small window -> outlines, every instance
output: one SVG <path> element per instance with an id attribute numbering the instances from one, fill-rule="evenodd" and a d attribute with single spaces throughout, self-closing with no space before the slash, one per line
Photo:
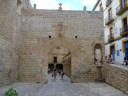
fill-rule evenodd
<path id="1" fill-rule="evenodd" d="M 110 29 L 110 37 L 114 37 L 113 28 L 112 26 Z"/>
<path id="2" fill-rule="evenodd" d="M 127 0 L 121 0 L 121 7 L 123 8 L 127 6 L 127 2 L 128 2 Z"/>
<path id="3" fill-rule="evenodd" d="M 117 56 L 121 55 L 118 53 L 121 51 L 117 50 Z"/>
<path id="4" fill-rule="evenodd" d="M 48 37 L 51 38 L 51 36 Z"/>
<path id="5" fill-rule="evenodd" d="M 109 19 L 111 19 L 112 15 L 112 9 L 111 7 L 108 11 Z"/>
<path id="6" fill-rule="evenodd" d="M 19 0 L 17 0 L 17 6 L 21 4 L 21 1 Z"/>
<path id="7" fill-rule="evenodd" d="M 100 5 L 100 10 L 102 7 L 102 2 Z"/>
<path id="8" fill-rule="evenodd" d="M 54 57 L 54 62 L 57 62 L 57 57 Z"/>
<path id="9" fill-rule="evenodd" d="M 128 25 L 127 21 L 127 17 L 123 19 L 123 28 L 125 32 L 128 30 L 128 26 L 127 23 Z"/>

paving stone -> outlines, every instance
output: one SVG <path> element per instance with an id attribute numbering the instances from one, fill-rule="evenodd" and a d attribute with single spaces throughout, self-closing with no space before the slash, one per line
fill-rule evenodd
<path id="1" fill-rule="evenodd" d="M 81 83 L 71 83 L 70 79 L 66 76 L 64 76 L 64 80 L 61 80 L 61 77 L 58 75 L 55 81 L 51 74 L 49 75 L 48 76 L 48 82 L 49 80 L 48 84 L 42 84 L 26 83 L 15 83 L 11 85 L 2 87 L 0 87 L 0 96 L 4 96 L 2 95 L 9 87 L 14 86 L 16 86 L 16 88 L 19 94 L 19 96 L 127 96 L 125 95 L 119 91 L 112 87 L 104 83 L 95 82 Z"/>

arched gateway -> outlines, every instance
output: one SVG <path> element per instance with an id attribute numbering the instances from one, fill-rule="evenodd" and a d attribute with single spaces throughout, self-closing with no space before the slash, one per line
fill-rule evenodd
<path id="1" fill-rule="evenodd" d="M 104 58 L 104 39 L 103 24 L 102 19 L 103 21 L 103 16 L 102 12 L 89 12 L 85 10 L 83 11 L 76 11 L 54 10 L 47 10 L 27 9 L 23 9 L 22 11 L 21 22 L 21 28 L 22 38 L 21 43 L 19 47 L 19 64 L 18 77 L 19 81 L 28 82 L 34 82 L 47 83 L 48 73 L 48 66 L 52 66 L 51 69 L 52 70 L 54 65 L 54 68 L 59 68 L 63 66 L 63 69 L 68 76 L 70 76 L 71 81 L 74 82 L 82 82 L 93 81 L 100 77 L 101 77 L 101 71 L 99 65 L 98 66 L 95 64 L 103 64 Z M 96 53 L 97 56 L 95 56 L 95 52 L 102 53 L 102 58 L 95 59 L 95 57 L 101 57 Z M 96 47 L 95 48 L 96 44 L 101 44 L 100 49 Z M 53 65 L 48 65 L 51 64 Z"/>
<path id="2" fill-rule="evenodd" d="M 58 73 L 59 70 L 63 70 L 63 71 L 67 76 L 71 76 L 71 60 L 72 56 L 71 58 L 71 53 L 69 49 L 63 46 L 57 46 L 53 48 L 52 48 L 49 53 L 49 56 L 48 61 L 49 61 L 48 65 L 51 64 L 55 65 L 54 66 L 54 69 L 58 70 L 57 71 Z M 47 68 L 50 69 L 51 73 L 53 70 L 52 68 L 52 71 L 50 67 Z"/>
<path id="3" fill-rule="evenodd" d="M 72 72 L 75 68 L 76 69 L 77 66 L 73 66 L 76 65 L 77 65 L 77 63 L 79 59 L 78 59 L 79 57 L 80 55 L 78 49 L 79 51 L 80 46 L 78 46 L 75 44 L 73 44 L 72 39 L 67 40 L 64 38 L 58 38 L 54 39 L 49 39 L 49 41 L 46 41 L 47 45 L 46 50 L 45 49 L 47 56 L 46 54 L 47 58 L 47 66 L 45 67 L 49 68 L 47 67 L 49 64 L 53 64 L 55 66 L 53 67 L 57 69 L 57 72 L 60 68 L 61 66 L 61 68 L 65 73 L 68 76 L 72 79 Z M 79 54 L 79 56 L 77 55 Z"/>

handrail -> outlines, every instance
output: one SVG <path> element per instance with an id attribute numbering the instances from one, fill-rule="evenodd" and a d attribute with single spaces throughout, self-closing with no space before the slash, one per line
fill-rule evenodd
<path id="1" fill-rule="evenodd" d="M 106 7 L 110 6 L 108 5 L 113 1 L 111 0 L 106 0 Z"/>
<path id="2" fill-rule="evenodd" d="M 114 33 L 110 33 L 112 34 L 108 35 L 108 41 L 111 41 L 109 40 L 114 39 Z"/>
<path id="3" fill-rule="evenodd" d="M 105 24 L 110 20 L 114 19 L 113 18 L 113 16 L 111 15 L 109 16 L 105 19 Z"/>
<path id="4" fill-rule="evenodd" d="M 128 6 L 128 0 L 126 0 L 122 2 L 121 3 L 116 9 L 116 13 L 117 13 L 122 9 Z"/>
<path id="5" fill-rule="evenodd" d="M 120 28 L 120 33 L 121 35 L 127 32 L 128 32 L 128 25 L 125 27 Z"/>

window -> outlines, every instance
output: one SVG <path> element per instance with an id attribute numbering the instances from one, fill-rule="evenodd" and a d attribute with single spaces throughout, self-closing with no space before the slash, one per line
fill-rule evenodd
<path id="1" fill-rule="evenodd" d="M 76 35 L 75 38 L 78 38 Z"/>
<path id="2" fill-rule="evenodd" d="M 54 61 L 52 62 L 57 62 L 57 57 L 54 57 Z"/>
<path id="3" fill-rule="evenodd" d="M 51 38 L 51 36 L 48 37 Z"/>
<path id="4" fill-rule="evenodd" d="M 126 17 L 122 20 L 123 26 L 123 28 L 125 32 L 128 30 L 127 17 Z"/>
<path id="5" fill-rule="evenodd" d="M 111 7 L 108 11 L 109 19 L 111 19 L 112 15 L 112 9 Z"/>
<path id="6" fill-rule="evenodd" d="M 19 0 L 17 0 L 17 5 L 20 5 L 21 3 L 21 1 Z"/>
<path id="7" fill-rule="evenodd" d="M 117 56 L 121 55 L 120 54 L 120 51 L 118 49 L 117 51 Z"/>
<path id="8" fill-rule="evenodd" d="M 110 30 L 110 37 L 114 37 L 113 34 L 113 27 L 111 27 Z"/>
<path id="9" fill-rule="evenodd" d="M 100 10 L 102 7 L 102 2 L 100 5 Z"/>
<path id="10" fill-rule="evenodd" d="M 123 9 L 126 5 L 126 0 L 121 0 L 121 5 Z"/>

